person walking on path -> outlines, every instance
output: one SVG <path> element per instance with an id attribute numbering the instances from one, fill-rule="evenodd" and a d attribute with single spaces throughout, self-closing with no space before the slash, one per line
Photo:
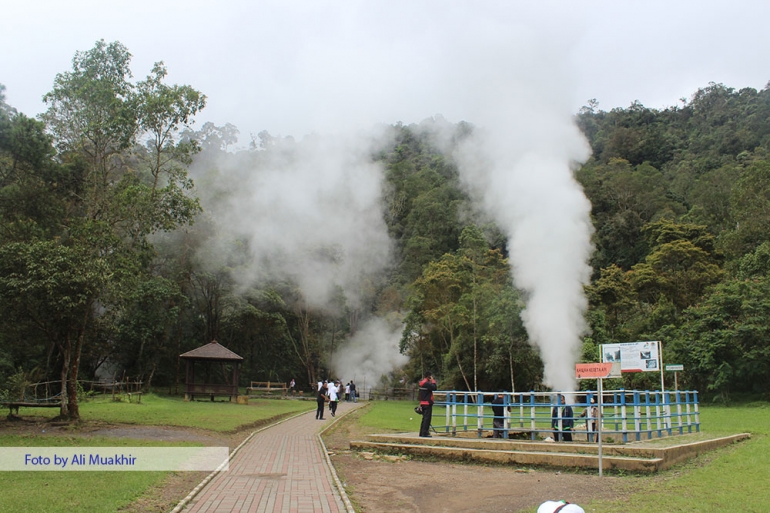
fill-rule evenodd
<path id="1" fill-rule="evenodd" d="M 324 413 L 325 403 L 329 400 L 328 393 L 328 388 L 327 383 L 322 383 L 321 387 L 317 394 L 317 403 L 316 420 L 324 420 Z"/>
<path id="2" fill-rule="evenodd" d="M 431 372 L 426 372 L 423 379 L 419 383 L 419 392 L 418 396 L 423 413 L 419 436 L 422 437 L 431 437 L 430 432 L 430 428 L 432 419 L 433 393 L 437 388 L 436 382 Z"/>
<path id="3" fill-rule="evenodd" d="M 328 391 L 328 395 L 330 412 L 332 417 L 335 417 L 337 409 L 339 388 L 337 383 L 332 383 L 334 384 L 329 384 Z"/>

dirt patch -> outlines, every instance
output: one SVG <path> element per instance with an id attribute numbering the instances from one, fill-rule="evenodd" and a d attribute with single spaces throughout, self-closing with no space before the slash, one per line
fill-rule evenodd
<path id="1" fill-rule="evenodd" d="M 515 512 L 534 507 L 547 500 L 565 499 L 578 504 L 597 499 L 609 499 L 623 496 L 629 492 L 629 482 L 617 477 L 607 476 L 600 478 L 596 475 L 518 467 L 423 461 L 408 458 L 367 459 L 349 450 L 348 440 L 363 439 L 369 432 L 351 421 L 364 412 L 356 411 L 343 418 L 324 438 L 340 478 L 357 510 L 368 513 L 412 512 L 467 512 L 484 513 Z"/>

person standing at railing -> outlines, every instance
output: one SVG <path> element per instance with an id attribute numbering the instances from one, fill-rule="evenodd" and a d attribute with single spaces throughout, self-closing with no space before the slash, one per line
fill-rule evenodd
<path id="1" fill-rule="evenodd" d="M 554 431 L 554 437 L 556 441 L 572 441 L 572 431 L 574 424 L 573 410 L 571 406 L 567 405 L 564 395 L 560 394 L 557 397 L 557 405 L 552 410 L 552 421 L 551 426 Z M 560 410 L 559 405 L 563 405 Z M 559 414 L 561 409 L 561 416 Z"/>
<path id="2" fill-rule="evenodd" d="M 597 437 L 598 407 L 596 404 L 596 398 L 591 396 L 589 406 L 585 408 L 579 417 L 586 417 L 586 422 L 587 440 L 591 441 L 592 434 Z"/>
<path id="3" fill-rule="evenodd" d="M 494 416 L 493 421 L 493 438 L 503 438 L 504 420 L 504 400 L 503 393 L 499 392 L 491 403 Z M 510 405 L 507 410 L 510 411 Z"/>
<path id="4" fill-rule="evenodd" d="M 356 386 L 352 379 L 350 382 L 350 392 L 351 398 L 355 404 L 357 401 L 357 397 Z"/>
<path id="5" fill-rule="evenodd" d="M 345 386 L 345 401 L 348 402 L 350 401 L 350 382 L 348 382 Z"/>
<path id="6" fill-rule="evenodd" d="M 422 437 L 431 437 L 430 432 L 430 428 L 432 419 L 433 393 L 437 388 L 436 382 L 431 372 L 426 372 L 423 379 L 419 383 L 419 394 L 418 396 L 423 413 L 419 436 Z"/>

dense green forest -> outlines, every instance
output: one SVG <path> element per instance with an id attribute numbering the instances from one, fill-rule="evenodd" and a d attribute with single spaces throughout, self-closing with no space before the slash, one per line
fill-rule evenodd
<path id="1" fill-rule="evenodd" d="M 184 378 L 178 355 L 215 339 L 244 358 L 241 382 L 296 379 L 303 386 L 332 374 L 332 354 L 369 319 L 382 318 L 403 322 L 400 351 L 411 358 L 405 368 L 384 379 L 413 381 L 424 369 L 435 370 L 443 388 L 529 390 L 541 387 L 543 365 L 519 318 L 524 302 L 512 283 L 505 238 L 474 206 L 459 177 L 451 149 L 476 128 L 467 122 L 452 124 L 438 117 L 416 124 L 384 127 L 386 142 L 366 154 L 384 173 L 379 211 L 392 244 L 392 258 L 382 272 L 362 280 L 355 298 L 339 289 L 327 307 L 318 307 L 292 277 L 266 270 L 258 281 L 244 279 L 258 240 L 222 237 L 223 219 L 216 207 L 237 195 L 241 185 L 277 162 L 291 162 L 314 141 L 256 134 L 247 149 L 232 150 L 239 134 L 236 126 L 207 123 L 195 131 L 190 121 L 205 106 L 206 96 L 191 87 L 165 84 L 166 67 L 158 62 L 144 80 L 132 81 L 129 51 L 119 43 L 98 43 L 93 49 L 75 54 L 72 70 L 56 76 L 42 116 L 35 120 L 9 106 L 0 87 L 0 386 L 6 398 L 28 383 L 55 379 L 67 383 L 61 414 L 77 419 L 78 381 L 106 374 L 136 377 L 147 386 L 178 393 Z M 599 343 L 644 340 L 663 340 L 665 361 L 685 364 L 680 383 L 725 400 L 735 393 L 769 394 L 770 362 L 770 89 L 735 89 L 711 83 L 679 105 L 658 111 L 634 102 L 629 108 L 603 111 L 593 99 L 574 118 L 593 148 L 593 156 L 575 174 L 593 205 L 594 250 L 583 360 L 595 362 Z M 624 376 L 626 387 L 656 388 L 658 376 Z M 333 265 L 339 258 L 333 248 L 319 248 L 320 257 Z"/>

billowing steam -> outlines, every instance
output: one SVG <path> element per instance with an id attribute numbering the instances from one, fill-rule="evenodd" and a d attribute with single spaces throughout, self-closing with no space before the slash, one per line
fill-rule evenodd
<path id="1" fill-rule="evenodd" d="M 544 364 L 544 383 L 555 390 L 574 390 L 574 364 L 579 356 L 581 338 L 586 328 L 584 316 L 588 304 L 582 287 L 591 280 L 588 260 L 592 251 L 591 237 L 593 230 L 590 218 L 591 205 L 573 175 L 573 169 L 589 157 L 590 149 L 563 100 L 567 93 L 556 94 L 563 85 L 564 77 L 557 73 L 530 74 L 517 70 L 515 61 L 476 80 L 473 99 L 476 106 L 474 122 L 482 127 L 456 153 L 461 175 L 472 194 L 506 234 L 515 286 L 524 291 L 526 305 L 522 318 L 531 342 L 539 346 Z M 495 97 L 498 101 L 485 103 L 480 100 L 485 97 Z M 499 75 L 506 77 L 507 81 L 501 84 Z M 554 57 L 545 52 L 543 59 Z"/>
<path id="2" fill-rule="evenodd" d="M 498 134 L 481 141 L 477 138 L 474 142 L 483 147 L 484 165 L 469 156 L 478 156 L 479 146 L 467 147 L 460 151 L 461 172 L 474 186 L 477 196 L 507 235 L 512 269 L 515 285 L 525 292 L 526 305 L 522 318 L 531 341 L 539 347 L 544 364 L 544 383 L 557 390 L 574 390 L 574 364 L 578 359 L 582 335 L 585 329 L 584 315 L 587 305 L 583 290 L 590 277 L 590 267 L 586 265 L 592 249 L 591 242 L 590 204 L 574 179 L 570 165 L 571 161 L 588 157 L 579 135 L 564 133 L 565 138 L 550 149 L 534 147 L 528 152 L 515 156 L 508 154 L 506 141 Z"/>
<path id="3" fill-rule="evenodd" d="M 219 226 L 231 237 L 245 239 L 253 258 L 249 263 L 233 270 L 237 282 L 246 285 L 270 279 L 289 279 L 298 286 L 307 305 L 319 309 L 329 308 L 331 301 L 340 290 L 349 306 L 357 308 L 364 283 L 375 279 L 391 259 L 391 245 L 381 211 L 382 167 L 372 162 L 371 152 L 376 150 L 372 137 L 335 135 L 308 137 L 300 143 L 282 142 L 268 151 L 261 152 L 259 162 L 237 177 L 237 189 L 223 198 L 218 198 L 213 208 L 217 213 Z"/>
<path id="4" fill-rule="evenodd" d="M 387 320 L 382 318 L 374 318 L 369 321 L 348 341 L 335 353 L 332 364 L 335 375 L 346 382 L 352 379 L 357 385 L 358 389 L 376 387 L 379 383 L 380 377 L 407 364 L 409 358 L 399 353 L 399 344 L 403 327 L 400 322 Z"/>
<path id="5" fill-rule="evenodd" d="M 285 281 L 296 285 L 302 307 L 339 314 L 343 304 L 352 309 L 359 308 L 364 295 L 372 293 L 392 258 L 392 246 L 382 214 L 383 168 L 371 158 L 388 140 L 387 134 L 358 131 L 356 135 L 350 133 L 307 137 L 298 143 L 289 138 L 271 140 L 268 149 L 256 153 L 256 160 L 234 163 L 219 163 L 219 180 L 236 185 L 225 193 L 213 194 L 203 178 L 197 182 L 205 208 L 215 219 L 217 230 L 215 239 L 199 251 L 198 258 L 216 267 L 225 265 L 223 256 L 234 242 L 241 241 L 249 254 L 230 267 L 231 276 L 242 289 L 269 281 Z M 398 347 L 402 326 L 400 322 L 364 318 L 352 338 L 344 343 L 331 359 L 333 376 L 348 380 L 354 379 L 359 386 L 376 386 L 381 376 L 403 365 L 407 358 L 400 354 Z"/>

